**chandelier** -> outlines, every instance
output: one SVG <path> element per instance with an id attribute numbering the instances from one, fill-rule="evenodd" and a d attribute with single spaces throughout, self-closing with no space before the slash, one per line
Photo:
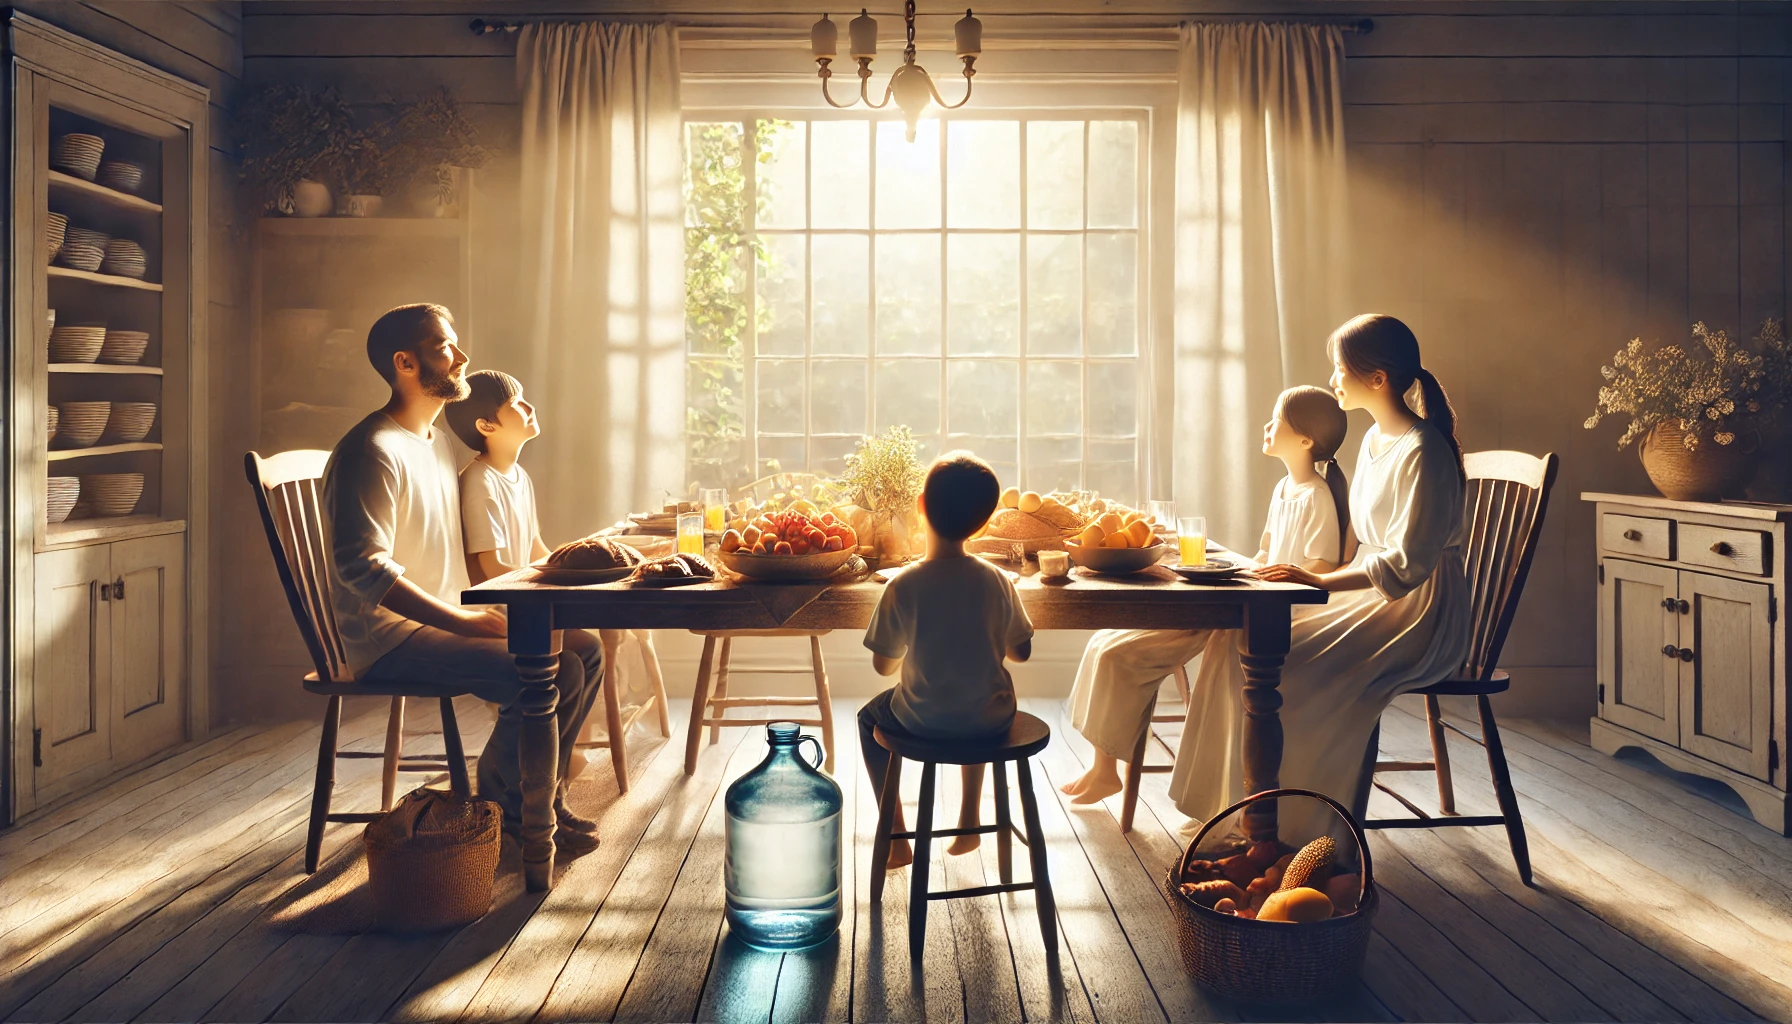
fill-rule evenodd
<path id="1" fill-rule="evenodd" d="M 915 141 L 917 122 L 932 101 L 944 109 L 957 109 L 969 101 L 975 61 L 980 54 L 981 24 L 968 9 L 955 26 L 957 56 L 963 61 L 966 92 L 957 103 L 946 104 L 923 68 L 916 63 L 914 0 L 905 2 L 906 43 L 903 64 L 891 75 L 883 100 L 873 103 L 869 97 L 870 64 L 876 54 L 877 23 L 865 10 L 849 24 L 850 57 L 858 62 L 860 97 L 846 103 L 836 102 L 828 92 L 828 79 L 833 76 L 829 66 L 836 55 L 837 27 L 826 15 L 812 27 L 812 49 L 827 102 L 837 108 L 848 108 L 860 102 L 874 109 L 885 108 L 893 98 L 905 117 L 907 142 Z"/>

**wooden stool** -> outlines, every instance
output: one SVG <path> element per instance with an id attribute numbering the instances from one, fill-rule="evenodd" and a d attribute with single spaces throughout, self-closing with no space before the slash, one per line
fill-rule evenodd
<path id="1" fill-rule="evenodd" d="M 691 631 L 706 638 L 693 697 L 685 762 L 685 774 L 694 775 L 702 727 L 710 727 L 709 744 L 718 742 L 721 727 L 765 726 L 773 722 L 790 721 L 800 726 L 820 726 L 824 751 L 824 770 L 830 774 L 834 771 L 834 735 L 831 694 L 819 638 L 830 631 L 767 629 Z M 781 696 L 751 697 L 728 697 L 732 640 L 744 637 L 809 637 L 811 665 L 779 666 L 733 670 L 740 674 L 771 675 L 813 675 L 815 689 L 813 697 Z M 757 708 L 770 706 L 817 706 L 819 714 L 815 719 L 774 718 L 726 719 L 728 708 Z M 714 695 L 709 694 L 712 667 L 716 678 Z M 720 659 L 715 657 L 716 640 L 721 640 Z"/>
<path id="2" fill-rule="evenodd" d="M 575 745 L 576 749 L 609 749 L 619 793 L 625 793 L 630 789 L 625 738 L 636 721 L 650 710 L 656 710 L 660 732 L 663 737 L 670 737 L 668 705 L 661 672 L 651 632 L 645 629 L 623 630 L 598 630 L 603 652 L 601 684 L 607 736 L 601 740 L 591 738 L 595 723 L 588 718 Z M 644 662 L 653 690 L 652 695 L 625 718 L 621 712 L 621 675 L 619 657 L 622 646 L 629 634 L 642 644 Z M 580 774 L 579 759 L 575 758 L 568 776 L 575 778 Z"/>
<path id="3" fill-rule="evenodd" d="M 879 818 L 874 842 L 870 900 L 880 904 L 892 839 L 911 839 L 914 847 L 908 915 L 911 958 L 919 963 L 923 952 L 928 901 L 1035 890 L 1040 925 L 1047 952 L 1057 950 L 1055 906 L 1049 879 L 1046 849 L 1027 759 L 1044 749 L 1050 741 L 1050 727 L 1036 717 L 1020 711 L 1006 736 L 974 740 L 930 740 L 881 726 L 873 731 L 876 741 L 892 754 L 881 795 Z M 932 829 L 936 764 L 971 765 L 991 764 L 993 768 L 996 823 L 988 827 Z M 931 841 L 936 838 L 996 833 L 1001 884 L 932 892 L 927 889 Z M 1031 870 L 1032 882 L 1012 882 L 1011 832 L 1005 764 L 1015 762 Z M 900 797 L 900 769 L 903 758 L 923 763 L 915 827 L 912 831 L 892 832 Z"/>
<path id="4" fill-rule="evenodd" d="M 1141 737 L 1126 771 L 1120 827 L 1122 833 L 1130 832 L 1135 815 L 1141 778 L 1145 774 L 1171 773 L 1174 764 L 1154 765 L 1145 764 L 1146 751 L 1150 741 L 1154 740 L 1174 759 L 1175 753 L 1151 726 L 1156 724 L 1185 721 L 1191 698 L 1191 688 L 1185 666 L 1178 666 L 1174 671 L 1182 700 L 1182 712 L 1174 714 L 1153 714 L 1149 719 L 1147 728 Z"/>

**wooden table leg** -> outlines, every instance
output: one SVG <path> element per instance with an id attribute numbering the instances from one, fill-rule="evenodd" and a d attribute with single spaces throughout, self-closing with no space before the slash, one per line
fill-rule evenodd
<path id="1" fill-rule="evenodd" d="M 1244 791 L 1248 795 L 1280 787 L 1279 774 L 1283 750 L 1283 728 L 1278 713 L 1283 701 L 1279 689 L 1283 663 L 1290 647 L 1291 627 L 1291 605 L 1253 602 L 1246 606 L 1241 663 L 1245 680 L 1242 694 L 1245 708 L 1243 739 Z M 1274 801 L 1261 801 L 1244 810 L 1245 828 L 1253 842 L 1277 839 L 1277 809 Z"/>
<path id="2" fill-rule="evenodd" d="M 528 891 L 546 891 L 552 887 L 555 821 L 553 808 L 558 758 L 557 702 L 558 634 L 552 629 L 552 608 L 548 604 L 510 605 L 508 643 L 522 684 L 518 702 L 522 720 L 519 741 L 522 806 L 521 846 L 525 880 Z"/>
<path id="3" fill-rule="evenodd" d="M 702 735 L 702 725 L 709 696 L 710 678 L 715 645 L 715 636 L 706 636 L 693 695 L 687 738 L 684 767 L 685 775 L 690 776 L 695 774 L 697 758 L 700 752 L 699 742 Z"/>

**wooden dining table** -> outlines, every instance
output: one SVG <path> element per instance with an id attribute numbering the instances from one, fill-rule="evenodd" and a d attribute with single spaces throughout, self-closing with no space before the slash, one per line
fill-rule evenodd
<path id="1" fill-rule="evenodd" d="M 525 568 L 463 591 L 462 603 L 508 606 L 509 644 L 521 681 L 522 855 L 527 889 L 540 892 L 552 887 L 558 738 L 556 722 L 559 631 L 564 629 L 799 630 L 864 629 L 886 584 L 874 574 L 843 582 L 772 583 L 723 578 L 690 586 L 652 587 L 630 582 L 576 586 L 541 583 Z M 1242 757 L 1246 793 L 1277 788 L 1283 741 L 1279 712 L 1281 668 L 1289 647 L 1293 606 L 1326 602 L 1326 592 L 1302 585 L 1242 579 L 1193 584 L 1160 566 L 1124 576 L 1100 576 L 1078 568 L 1065 580 L 1044 580 L 1030 562 L 1025 572 L 1016 572 L 1016 589 L 1036 629 L 1234 629 L 1242 631 L 1245 720 Z M 1275 803 L 1261 801 L 1248 809 L 1245 825 L 1253 840 L 1276 836 Z"/>

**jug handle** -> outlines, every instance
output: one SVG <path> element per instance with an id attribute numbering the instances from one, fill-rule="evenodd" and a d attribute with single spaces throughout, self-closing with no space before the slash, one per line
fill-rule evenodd
<path id="1" fill-rule="evenodd" d="M 819 771 L 825 759 L 825 752 L 819 740 L 813 736 L 803 735 L 798 738 L 797 745 L 799 752 L 804 742 L 814 744 L 814 761 L 809 766 Z"/>

